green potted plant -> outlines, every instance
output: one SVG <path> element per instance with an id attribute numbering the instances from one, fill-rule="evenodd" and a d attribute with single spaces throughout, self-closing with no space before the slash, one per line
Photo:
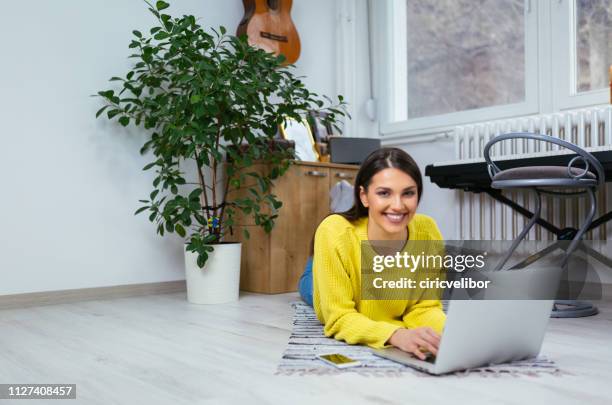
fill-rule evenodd
<path id="1" fill-rule="evenodd" d="M 240 244 L 224 243 L 224 236 L 231 231 L 237 214 L 252 216 L 256 224 L 270 233 L 282 204 L 271 191 L 272 182 L 287 170 L 294 150 L 271 147 L 279 125 L 287 118 L 300 119 L 310 110 L 317 109 L 325 112 L 328 123 L 337 127 L 339 117 L 345 115 L 342 96 L 334 106 L 326 96 L 326 104 L 315 94 L 307 90 L 290 66 L 281 67 L 282 58 L 249 46 L 245 37 L 228 36 L 224 27 L 208 32 L 200 26 L 193 15 L 176 18 L 162 12 L 170 5 L 158 0 L 155 5 L 145 1 L 158 23 L 147 33 L 133 31 L 133 38 L 129 46 L 135 63 L 125 76 L 109 79 L 119 85 L 115 88 L 98 92 L 104 103 L 95 116 L 115 119 L 123 126 L 133 125 L 143 127 L 150 134 L 140 153 L 152 153 L 154 159 L 142 170 L 156 170 L 153 189 L 136 214 L 146 212 L 160 235 L 175 232 L 185 239 L 186 272 L 188 299 L 196 303 L 215 303 L 236 300 L 238 296 L 240 260 Z M 255 161 L 265 163 L 269 170 L 264 173 L 248 170 Z M 196 172 L 192 181 L 186 171 L 190 168 Z M 235 193 L 242 188 L 248 193 Z"/>

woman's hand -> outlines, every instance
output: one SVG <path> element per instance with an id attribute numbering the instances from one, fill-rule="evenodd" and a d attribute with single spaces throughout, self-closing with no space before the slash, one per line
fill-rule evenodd
<path id="1" fill-rule="evenodd" d="M 431 327 L 421 327 L 412 329 L 401 328 L 396 331 L 395 332 L 388 341 L 388 343 L 404 351 L 414 355 L 421 360 L 425 360 L 426 357 L 423 351 L 428 351 L 437 356 L 438 349 L 440 342 L 440 335 L 435 332 Z"/>

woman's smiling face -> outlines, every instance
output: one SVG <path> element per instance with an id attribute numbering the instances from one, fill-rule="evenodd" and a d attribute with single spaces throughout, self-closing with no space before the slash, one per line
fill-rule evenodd
<path id="1" fill-rule="evenodd" d="M 367 190 L 360 186 L 360 198 L 363 205 L 368 208 L 368 235 L 371 240 L 405 239 L 407 235 L 407 225 L 413 217 L 416 211 L 418 203 L 418 191 L 416 182 L 412 177 L 401 170 L 394 168 L 386 168 L 375 174 L 372 178 Z"/>

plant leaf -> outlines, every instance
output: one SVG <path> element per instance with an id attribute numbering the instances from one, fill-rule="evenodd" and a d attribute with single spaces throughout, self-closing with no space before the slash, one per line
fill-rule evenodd
<path id="1" fill-rule="evenodd" d="M 107 116 L 109 120 L 113 119 L 116 115 L 121 113 L 121 110 L 110 110 L 110 111 L 106 113 L 106 117 Z"/>
<path id="2" fill-rule="evenodd" d="M 104 106 L 98 110 L 96 114 L 96 118 L 98 118 L 109 106 L 110 105 L 105 105 L 107 106 Z"/>
<path id="3" fill-rule="evenodd" d="M 203 268 L 206 263 L 206 262 L 208 259 L 208 255 L 206 252 L 202 252 L 198 255 L 197 262 L 198 267 Z"/>
<path id="4" fill-rule="evenodd" d="M 134 215 L 137 215 L 142 212 L 148 209 L 149 207 L 150 206 L 145 206 L 143 207 L 142 207 L 135 211 Z"/>
<path id="5" fill-rule="evenodd" d="M 161 1 L 157 1 L 156 4 L 156 9 L 159 11 L 161 11 L 169 7 L 170 6 L 167 2 Z"/>
<path id="6" fill-rule="evenodd" d="M 181 224 L 176 224 L 175 226 L 175 230 L 181 237 L 185 237 L 186 236 L 186 232 L 184 228 Z"/>

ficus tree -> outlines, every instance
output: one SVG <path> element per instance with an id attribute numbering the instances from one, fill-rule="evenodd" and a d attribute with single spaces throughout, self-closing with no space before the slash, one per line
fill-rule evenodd
<path id="1" fill-rule="evenodd" d="M 276 137 L 279 125 L 286 119 L 299 119 L 312 110 L 323 111 L 326 123 L 338 128 L 339 118 L 345 115 L 345 103 L 340 95 L 337 102 L 309 91 L 290 66 L 281 66 L 283 59 L 248 45 L 247 38 L 229 35 L 224 28 L 205 30 L 193 15 L 174 17 L 164 12 L 170 5 L 162 0 L 153 4 L 145 1 L 157 23 L 146 33 L 135 30 L 129 47 L 132 51 L 133 67 L 122 77 L 111 77 L 116 88 L 97 92 L 104 103 L 95 116 L 117 121 L 122 126 L 133 125 L 144 128 L 149 135 L 140 152 L 154 157 L 142 170 L 155 170 L 153 189 L 136 214 L 147 212 L 160 235 L 175 232 L 186 240 L 187 250 L 198 254 L 198 266 L 203 267 L 213 249 L 234 226 L 237 214 L 253 217 L 256 224 L 270 233 L 282 204 L 272 191 L 272 183 L 286 171 L 294 152 L 290 149 L 276 148 L 271 140 Z M 184 169 L 190 165 L 195 170 L 197 181 L 188 181 Z M 249 170 L 254 162 L 265 163 L 266 172 Z M 231 192 L 242 189 L 248 192 Z"/>

